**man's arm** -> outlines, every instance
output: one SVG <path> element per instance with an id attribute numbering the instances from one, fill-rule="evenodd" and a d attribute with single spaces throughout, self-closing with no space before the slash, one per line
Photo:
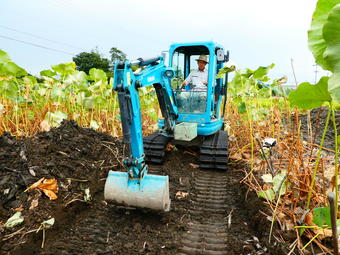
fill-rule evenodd
<path id="1" fill-rule="evenodd" d="M 192 71 L 184 81 L 183 81 L 181 85 L 182 87 L 190 83 L 192 76 Z"/>

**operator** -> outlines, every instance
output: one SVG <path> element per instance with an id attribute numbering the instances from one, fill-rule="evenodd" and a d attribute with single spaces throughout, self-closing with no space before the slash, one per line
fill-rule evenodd
<path id="1" fill-rule="evenodd" d="M 197 70 L 193 70 L 183 82 L 181 85 L 182 90 L 186 85 L 191 84 L 193 85 L 192 89 L 198 91 L 206 91 L 207 87 L 208 72 L 205 69 L 206 64 L 208 64 L 208 59 L 207 55 L 200 55 L 198 59 L 196 59 L 198 65 L 198 69 Z"/>

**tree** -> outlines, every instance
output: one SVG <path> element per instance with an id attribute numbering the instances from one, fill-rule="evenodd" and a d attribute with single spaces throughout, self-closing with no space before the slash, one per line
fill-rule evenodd
<path id="1" fill-rule="evenodd" d="M 115 47 L 113 47 L 110 49 L 111 59 L 112 65 L 116 60 L 120 61 L 124 61 L 127 60 L 127 55 L 122 51 Z"/>
<path id="2" fill-rule="evenodd" d="M 103 58 L 97 51 L 92 50 L 91 52 L 82 52 L 75 56 L 73 59 L 77 66 L 77 70 L 86 72 L 88 75 L 90 68 L 95 68 L 103 70 L 105 72 L 110 76 L 111 76 L 112 72 L 111 65 L 110 67 L 110 62 L 107 58 Z"/>

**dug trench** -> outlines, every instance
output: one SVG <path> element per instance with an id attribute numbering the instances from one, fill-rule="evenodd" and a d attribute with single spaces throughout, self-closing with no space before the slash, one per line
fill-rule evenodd
<path id="1" fill-rule="evenodd" d="M 167 154 L 164 165 L 150 165 L 150 173 L 168 175 L 170 180 L 170 188 L 171 208 L 170 212 L 162 213 L 113 205 L 104 201 L 103 194 L 105 179 L 109 170 L 124 171 L 120 163 L 124 155 L 124 146 L 117 139 L 90 129 L 82 128 L 72 121 L 64 121 L 60 127 L 28 138 L 16 139 L 8 134 L 3 134 L 0 138 L 0 206 L 0 254 L 155 254 L 205 254 L 209 255 L 234 254 L 288 254 L 277 241 L 267 242 L 270 223 L 261 212 L 265 209 L 254 193 L 249 193 L 240 181 L 243 177 L 243 165 L 231 161 L 229 171 L 203 171 L 198 168 L 198 152 L 190 149 L 177 149 L 173 147 Z M 29 186 L 41 178 L 56 178 L 59 189 L 57 200 L 51 200 L 38 190 L 24 191 Z M 2 224 L 17 211 L 21 211 L 25 221 L 20 225 L 5 229 Z M 55 222 L 52 227 L 45 230 L 45 240 L 43 240 L 43 230 L 38 230 L 42 222 L 54 217 Z M 87 195 L 86 202 L 84 195 L 86 189 L 90 191 L 91 201 Z"/>

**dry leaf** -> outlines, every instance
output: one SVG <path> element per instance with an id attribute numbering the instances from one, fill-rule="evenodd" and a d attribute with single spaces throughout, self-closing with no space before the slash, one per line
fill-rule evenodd
<path id="1" fill-rule="evenodd" d="M 29 208 L 29 210 L 32 210 L 38 206 L 38 202 L 39 198 L 34 198 L 36 199 L 33 199 Z"/>
<path id="2" fill-rule="evenodd" d="M 232 160 L 242 160 L 242 158 L 240 154 L 241 153 L 236 153 L 231 155 L 228 157 Z"/>
<path id="3" fill-rule="evenodd" d="M 51 199 L 49 200 L 54 200 L 58 198 L 56 194 L 54 194 L 56 193 L 52 191 L 47 189 L 42 189 L 42 190 L 46 196 L 47 196 Z"/>
<path id="4" fill-rule="evenodd" d="M 49 131 L 51 128 L 51 126 L 47 120 L 44 120 L 40 123 L 40 127 L 42 131 Z"/>
<path id="5" fill-rule="evenodd" d="M 176 199 L 182 199 L 188 196 L 188 192 L 186 192 L 178 191 L 175 196 Z"/>
<path id="6" fill-rule="evenodd" d="M 310 229 L 316 234 L 318 234 L 318 239 L 322 240 L 323 239 L 327 237 L 331 237 L 332 235 L 332 230 L 330 229 L 325 229 L 317 226 L 313 221 L 313 216 L 312 212 L 308 212 L 305 218 L 305 223 L 309 226 L 313 226 L 314 228 Z"/>
<path id="7" fill-rule="evenodd" d="M 18 212 L 19 211 L 20 212 L 24 210 L 24 209 L 23 205 L 18 206 L 20 207 L 13 209 Z"/>
<path id="8" fill-rule="evenodd" d="M 25 190 L 25 192 L 34 189 L 38 189 L 44 192 L 44 194 L 50 198 L 50 200 L 54 200 L 58 198 L 57 197 L 56 193 L 58 193 L 57 179 L 45 179 L 44 177 L 42 178 Z"/>
<path id="9" fill-rule="evenodd" d="M 34 183 L 24 191 L 24 192 L 32 190 L 37 188 L 45 179 L 43 176 L 42 178 L 38 180 L 38 181 Z"/>
<path id="10" fill-rule="evenodd" d="M 246 152 L 243 152 L 242 154 L 242 158 L 246 159 L 250 159 L 250 153 Z"/>
<path id="11" fill-rule="evenodd" d="M 195 169 L 199 168 L 199 165 L 191 163 L 189 163 L 190 166 Z"/>
<path id="12" fill-rule="evenodd" d="M 168 143 L 166 147 L 165 151 L 169 151 L 176 150 L 176 148 L 173 144 L 169 143 Z"/>

